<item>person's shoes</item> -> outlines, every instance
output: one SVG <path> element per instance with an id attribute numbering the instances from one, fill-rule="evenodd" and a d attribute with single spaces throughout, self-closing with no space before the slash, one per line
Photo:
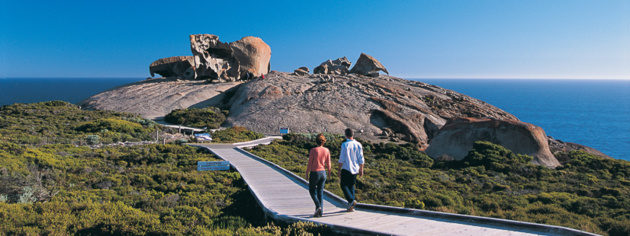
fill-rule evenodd
<path id="1" fill-rule="evenodd" d="M 322 209 L 321 208 L 317 208 L 313 216 L 314 217 L 321 217 L 323 213 Z"/>
<path id="2" fill-rule="evenodd" d="M 356 211 L 354 209 L 357 203 L 356 200 L 353 200 L 352 202 L 348 204 L 347 212 L 352 212 Z"/>

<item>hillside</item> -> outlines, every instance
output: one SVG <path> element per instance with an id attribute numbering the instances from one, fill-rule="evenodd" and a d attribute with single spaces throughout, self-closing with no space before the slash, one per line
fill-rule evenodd
<path id="1" fill-rule="evenodd" d="M 267 225 L 261 211 L 238 173 L 232 171 L 196 172 L 197 161 L 210 161 L 217 160 L 214 155 L 195 148 L 172 144 L 162 145 L 154 144 L 127 146 L 113 146 L 97 148 L 89 145 L 90 140 L 99 142 L 136 141 L 149 140 L 156 127 L 151 123 L 132 114 L 102 111 L 81 111 L 77 106 L 63 102 L 55 101 L 31 104 L 17 104 L 0 107 L 0 217 L 0 235 L 180 235 L 184 234 L 207 235 L 274 235 L 294 233 L 327 232 L 326 229 L 303 223 L 289 226 Z M 90 138 L 98 135 L 99 139 Z"/>

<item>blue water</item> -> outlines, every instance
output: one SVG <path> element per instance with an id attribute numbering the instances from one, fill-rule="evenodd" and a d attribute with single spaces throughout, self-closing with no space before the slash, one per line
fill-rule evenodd
<path id="1" fill-rule="evenodd" d="M 449 89 L 483 100 L 517 116 L 520 120 L 540 126 L 552 137 L 565 141 L 577 143 L 593 147 L 614 158 L 630 160 L 630 81 L 608 80 L 511 80 L 419 79 L 421 81 Z M 25 103 L 54 100 L 61 100 L 77 103 L 96 93 L 125 84 L 142 80 L 141 78 L 117 79 L 98 78 L 81 79 L 0 79 L 0 106 L 18 102 Z"/>
<path id="2" fill-rule="evenodd" d="M 630 160 L 630 81 L 626 80 L 531 80 L 449 79 L 417 79 L 420 81 L 456 91 L 482 100 L 500 108 L 516 116 L 522 121 L 534 124 L 543 128 L 547 135 L 564 141 L 578 143 L 595 148 L 612 157 L 620 159 Z"/>
<path id="3" fill-rule="evenodd" d="M 77 103 L 97 93 L 125 84 L 142 80 L 141 78 L 48 78 L 21 78 L 17 79 L 7 78 L 0 78 L 0 105 L 4 105 L 16 103 L 29 103 L 54 100 L 61 100 L 73 103 Z"/>

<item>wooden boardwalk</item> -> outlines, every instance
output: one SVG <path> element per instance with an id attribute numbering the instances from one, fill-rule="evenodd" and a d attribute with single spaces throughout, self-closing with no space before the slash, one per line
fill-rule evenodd
<path id="1" fill-rule="evenodd" d="M 436 212 L 370 205 L 359 205 L 356 211 L 349 213 L 345 211 L 345 201 L 329 192 L 325 197 L 323 218 L 311 218 L 314 211 L 314 204 L 309 196 L 306 181 L 272 163 L 266 161 L 233 145 L 221 144 L 217 145 L 207 144 L 201 144 L 197 146 L 205 147 L 221 158 L 229 162 L 241 175 L 255 197 L 267 215 L 276 220 L 287 222 L 308 221 L 327 225 L 337 231 L 358 234 L 409 235 L 563 235 L 593 235 L 582 231 L 561 227 L 497 219 Z M 247 146 L 270 142 L 272 138 L 241 144 Z"/>

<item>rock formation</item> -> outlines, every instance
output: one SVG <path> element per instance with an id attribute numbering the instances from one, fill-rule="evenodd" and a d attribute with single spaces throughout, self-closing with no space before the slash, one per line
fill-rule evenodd
<path id="1" fill-rule="evenodd" d="M 351 63 L 346 57 L 342 57 L 334 60 L 328 60 L 322 63 L 313 70 L 314 75 L 315 74 L 328 74 L 343 75 L 348 73 L 351 65 Z"/>
<path id="2" fill-rule="evenodd" d="M 194 75 L 194 71 L 193 67 L 194 63 L 192 56 L 176 56 L 174 57 L 162 58 L 155 61 L 150 65 L 150 71 L 152 78 L 156 73 L 163 77 L 177 77 L 183 79 L 193 79 Z"/>
<path id="3" fill-rule="evenodd" d="M 236 41 L 230 43 L 230 47 L 232 48 L 234 56 L 239 63 L 241 75 L 249 74 L 258 77 L 269 72 L 270 70 L 270 65 L 271 49 L 263 40 L 257 37 L 248 36 Z"/>
<path id="4" fill-rule="evenodd" d="M 193 106 L 199 106 L 203 107 L 205 102 L 211 101 L 213 99 L 221 99 L 225 96 L 224 92 L 241 83 L 241 81 L 225 83 L 207 83 L 202 80 L 173 80 L 161 78 L 142 81 L 122 86 L 94 95 L 78 104 L 86 109 L 107 110 L 134 113 L 150 119 L 162 117 L 169 113 L 173 110 L 187 108 Z"/>
<path id="5" fill-rule="evenodd" d="M 377 60 L 371 56 L 364 53 L 361 53 L 361 54 L 355 65 L 350 71 L 350 73 L 355 73 L 364 75 L 369 76 L 376 77 L 379 75 L 379 71 L 382 71 L 388 74 L 390 74 L 389 73 L 385 67 Z"/>
<path id="6" fill-rule="evenodd" d="M 308 67 L 301 67 L 299 68 L 294 70 L 294 74 L 297 75 L 309 75 L 310 71 Z"/>
<path id="7" fill-rule="evenodd" d="M 561 165 L 550 151 L 546 135 L 542 128 L 528 123 L 512 120 L 483 119 L 465 118 L 451 119 L 443 126 L 431 140 L 426 152 L 431 157 L 437 159 L 449 159 L 460 160 L 464 158 L 472 148 L 474 142 L 479 140 L 488 141 L 501 145 L 509 149 L 515 153 L 529 155 L 534 157 L 534 163 L 551 167 L 555 167 Z"/>
<path id="8" fill-rule="evenodd" d="M 270 65 L 269 63 L 271 52 L 270 47 L 259 38 L 249 36 L 237 41 L 230 43 L 226 43 L 220 42 L 218 36 L 210 34 L 198 34 L 194 35 L 190 35 L 191 50 L 194 57 L 194 65 L 195 79 L 204 79 L 215 80 L 219 82 L 225 82 L 250 79 L 268 73 Z"/>
<path id="9" fill-rule="evenodd" d="M 210 105 L 231 108 L 227 122 L 233 125 L 244 126 L 256 131 L 271 134 L 277 133 L 279 127 L 288 127 L 294 132 L 327 132 L 340 133 L 347 127 L 360 131 L 357 136 L 375 141 L 402 140 L 418 143 L 423 147 L 427 146 L 429 139 L 445 124 L 447 119 L 464 116 L 487 117 L 516 121 L 517 118 L 493 106 L 476 99 L 445 89 L 419 82 L 406 80 L 384 75 L 379 77 L 367 77 L 355 74 L 339 75 L 324 75 L 330 79 L 323 80 L 320 75 L 299 76 L 292 73 L 271 72 L 262 80 L 252 80 L 235 88 L 230 100 L 222 100 Z"/>

